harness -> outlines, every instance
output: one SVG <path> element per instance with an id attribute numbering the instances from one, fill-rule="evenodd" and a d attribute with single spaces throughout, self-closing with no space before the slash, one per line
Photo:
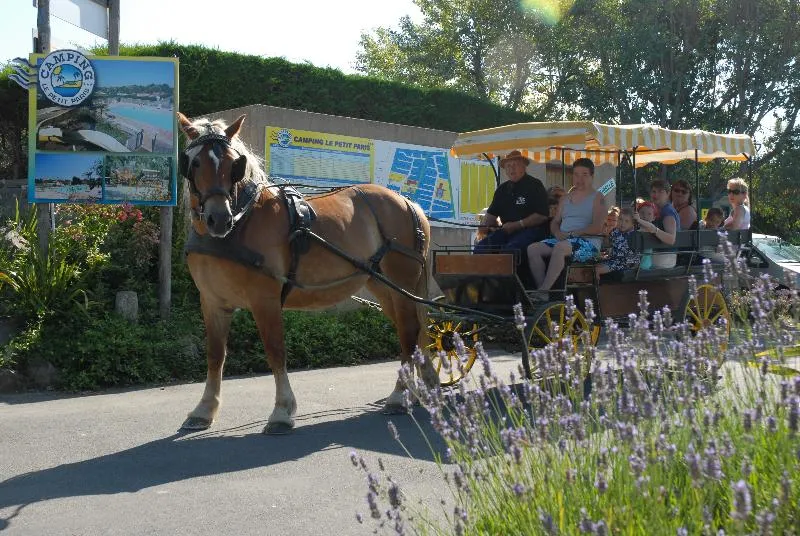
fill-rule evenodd
<path id="1" fill-rule="evenodd" d="M 297 272 L 301 256 L 309 251 L 312 239 L 333 253 L 347 260 L 357 268 L 357 272 L 323 286 L 331 286 L 356 276 L 361 272 L 373 275 L 381 273 L 380 262 L 389 251 L 396 251 L 414 259 L 424 266 L 425 260 L 422 254 L 425 246 L 425 235 L 418 215 L 409 201 L 405 199 L 411 215 L 415 239 L 414 250 L 386 236 L 380 220 L 368 196 L 358 187 L 353 188 L 373 215 L 383 243 L 366 263 L 354 257 L 310 230 L 316 214 L 313 208 L 296 189 L 288 185 L 278 185 L 279 195 L 287 211 L 289 227 L 288 236 L 290 255 L 289 269 L 285 277 L 271 273 L 267 268 L 262 254 L 243 245 L 242 236 L 245 225 L 236 225 L 246 219 L 266 188 L 275 186 L 265 180 L 243 179 L 247 158 L 232 147 L 231 140 L 225 134 L 209 133 L 197 137 L 186 147 L 179 160 L 180 172 L 188 181 L 191 193 L 199 198 L 199 210 L 192 208 L 193 219 L 201 219 L 205 202 L 212 196 L 223 195 L 233 209 L 232 229 L 225 237 L 219 238 L 198 234 L 192 226 L 185 248 L 185 253 L 200 253 L 230 260 L 263 272 L 282 283 L 281 300 L 282 306 L 293 288 L 310 288 L 297 282 Z M 210 144 L 216 156 L 220 156 L 220 146 L 233 150 L 239 155 L 232 168 L 232 179 L 234 186 L 231 192 L 217 186 L 204 193 L 200 192 L 195 185 L 188 152 L 196 147 Z"/>

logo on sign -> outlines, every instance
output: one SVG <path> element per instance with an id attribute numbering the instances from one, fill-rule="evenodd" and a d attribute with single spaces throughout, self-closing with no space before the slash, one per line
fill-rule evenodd
<path id="1" fill-rule="evenodd" d="M 292 138 L 291 132 L 287 129 L 282 129 L 276 133 L 276 140 L 279 145 L 284 148 L 288 147 L 291 144 Z"/>
<path id="2" fill-rule="evenodd" d="M 89 60 L 80 52 L 72 50 L 59 50 L 51 53 L 43 59 L 38 71 L 39 87 L 46 98 L 55 104 L 69 107 L 78 105 L 90 97 L 94 89 L 96 80 L 94 68 Z"/>

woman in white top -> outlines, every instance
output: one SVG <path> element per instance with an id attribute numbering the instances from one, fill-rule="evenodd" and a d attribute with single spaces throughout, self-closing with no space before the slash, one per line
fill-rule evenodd
<path id="1" fill-rule="evenodd" d="M 728 230 L 744 230 L 750 228 L 750 216 L 748 192 L 748 187 L 745 181 L 740 178 L 734 178 L 728 181 L 727 187 L 728 199 L 732 209 L 730 214 L 723 224 L 723 227 Z"/>

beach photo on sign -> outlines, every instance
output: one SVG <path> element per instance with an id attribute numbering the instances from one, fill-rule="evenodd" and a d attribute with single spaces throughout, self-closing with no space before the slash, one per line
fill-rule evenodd
<path id="1" fill-rule="evenodd" d="M 104 159 L 102 155 L 92 154 L 36 154 L 33 201 L 70 202 L 96 202 L 102 199 L 102 186 L 104 171 Z"/>
<path id="2" fill-rule="evenodd" d="M 166 154 L 173 152 L 175 132 L 175 63 L 171 61 L 157 61 L 117 60 L 94 58 L 92 62 L 96 73 L 96 83 L 90 97 L 75 107 L 60 106 L 49 100 L 40 89 L 37 93 L 36 123 L 37 124 L 37 150 L 76 151 L 138 152 Z M 60 75 L 54 72 L 54 78 Z"/>
<path id="3" fill-rule="evenodd" d="M 170 159 L 162 156 L 114 156 L 108 155 L 106 159 L 106 168 L 108 172 L 105 184 L 105 202 L 158 202 L 169 201 L 171 197 L 171 178 Z"/>

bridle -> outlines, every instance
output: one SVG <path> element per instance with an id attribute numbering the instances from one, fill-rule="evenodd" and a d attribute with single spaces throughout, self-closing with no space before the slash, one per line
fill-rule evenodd
<path id="1" fill-rule="evenodd" d="M 179 165 L 179 173 L 187 179 L 191 194 L 198 197 L 199 205 L 199 210 L 193 210 L 200 218 L 204 213 L 204 206 L 208 199 L 215 196 L 224 196 L 232 208 L 236 203 L 236 183 L 243 178 L 246 166 L 246 157 L 232 147 L 231 140 L 225 134 L 215 133 L 210 133 L 199 136 L 191 141 L 180 156 Z M 211 143 L 212 149 L 217 156 L 221 155 L 220 146 L 235 151 L 239 156 L 234 161 L 231 170 L 231 189 L 227 190 L 220 186 L 215 186 L 204 192 L 199 191 L 195 184 L 189 151 L 195 148 Z"/>

